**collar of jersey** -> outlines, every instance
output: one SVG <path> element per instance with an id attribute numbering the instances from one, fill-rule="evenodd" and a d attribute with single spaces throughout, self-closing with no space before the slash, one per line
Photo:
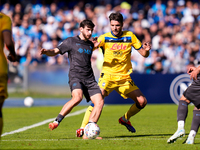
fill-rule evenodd
<path id="1" fill-rule="evenodd" d="M 115 36 L 111 30 L 111 33 L 113 36 L 118 38 L 119 37 L 123 35 L 123 30 L 122 33 L 120 36 Z"/>
<path id="2" fill-rule="evenodd" d="M 77 38 L 82 41 L 87 42 L 89 40 L 86 41 L 82 40 L 79 36 L 78 34 L 77 37 Z"/>

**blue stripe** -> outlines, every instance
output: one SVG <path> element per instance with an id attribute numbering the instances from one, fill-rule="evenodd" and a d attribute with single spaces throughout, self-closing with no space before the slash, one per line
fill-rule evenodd
<path id="1" fill-rule="evenodd" d="M 125 37 L 115 38 L 109 37 L 105 37 L 105 42 L 131 42 L 131 37 Z"/>
<path id="2" fill-rule="evenodd" d="M 134 49 L 137 50 L 141 50 L 139 49 L 143 48 L 143 45 L 138 49 Z"/>

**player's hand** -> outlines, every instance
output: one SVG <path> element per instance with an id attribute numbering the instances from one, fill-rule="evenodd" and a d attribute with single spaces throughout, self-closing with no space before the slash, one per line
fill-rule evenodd
<path id="1" fill-rule="evenodd" d="M 95 48 L 97 48 L 101 42 L 102 41 L 98 42 L 97 39 L 99 37 L 93 37 L 92 40 L 93 43 Z"/>
<path id="2" fill-rule="evenodd" d="M 17 60 L 17 56 L 15 54 L 15 56 L 9 53 L 7 57 L 7 59 L 11 62 L 16 62 Z"/>
<path id="3" fill-rule="evenodd" d="M 192 72 L 193 71 L 197 68 L 193 67 L 189 67 L 188 71 L 186 72 L 190 75 Z"/>
<path id="4" fill-rule="evenodd" d="M 43 48 L 40 50 L 40 55 L 45 54 L 46 54 L 47 50 Z"/>
<path id="5" fill-rule="evenodd" d="M 94 42 L 92 43 L 97 42 L 98 37 L 92 37 L 92 42 Z"/>
<path id="6" fill-rule="evenodd" d="M 151 48 L 151 44 L 149 42 L 145 42 L 143 45 L 143 48 L 147 51 L 149 51 Z"/>
<path id="7" fill-rule="evenodd" d="M 200 70 L 199 69 L 194 67 L 190 67 L 188 71 L 189 76 L 190 74 L 190 79 L 197 80 L 197 76 L 200 72 Z"/>

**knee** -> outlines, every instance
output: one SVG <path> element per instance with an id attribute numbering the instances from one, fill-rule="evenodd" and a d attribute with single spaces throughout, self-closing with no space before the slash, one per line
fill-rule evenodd
<path id="1" fill-rule="evenodd" d="M 147 100 L 144 96 L 142 99 L 141 97 L 138 101 L 137 107 L 143 109 L 147 104 Z"/>
<path id="2" fill-rule="evenodd" d="M 75 106 L 79 104 L 82 100 L 82 97 L 78 96 L 76 96 L 72 98 L 73 101 Z"/>
<path id="3" fill-rule="evenodd" d="M 188 106 L 190 102 L 189 102 L 186 100 L 179 100 L 179 106 L 183 106 L 188 107 Z M 183 107 L 182 107 L 180 108 L 185 108 Z"/>

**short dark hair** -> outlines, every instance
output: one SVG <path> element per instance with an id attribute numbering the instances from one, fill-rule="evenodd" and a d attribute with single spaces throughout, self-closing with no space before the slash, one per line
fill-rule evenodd
<path id="1" fill-rule="evenodd" d="M 113 20 L 117 21 L 122 24 L 123 24 L 123 17 L 121 13 L 117 12 L 115 13 L 111 13 L 109 17 L 110 21 Z"/>
<path id="2" fill-rule="evenodd" d="M 80 24 L 80 27 L 84 27 L 83 28 L 86 26 L 93 29 L 95 27 L 94 23 L 90 20 L 88 19 L 83 20 Z"/>

